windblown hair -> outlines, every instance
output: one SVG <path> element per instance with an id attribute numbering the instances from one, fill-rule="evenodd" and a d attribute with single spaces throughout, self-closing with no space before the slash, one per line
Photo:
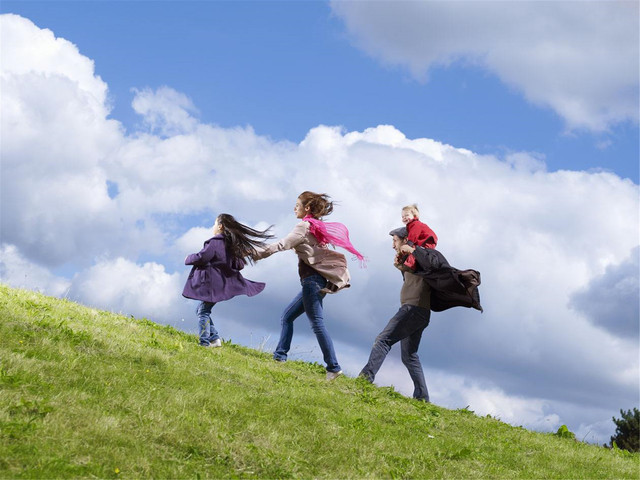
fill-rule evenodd
<path id="1" fill-rule="evenodd" d="M 241 259 L 245 259 L 253 263 L 252 257 L 258 253 L 256 247 L 264 247 L 266 239 L 275 238 L 269 233 L 270 227 L 263 231 L 259 231 L 240 223 L 230 214 L 223 213 L 217 216 L 218 223 L 224 228 L 222 232 L 226 248 L 235 257 Z"/>
<path id="2" fill-rule="evenodd" d="M 309 206 L 309 214 L 317 219 L 321 218 L 332 213 L 334 203 L 330 200 L 330 196 L 326 194 L 320 194 L 308 191 L 304 191 L 298 198 L 305 209 Z"/>
<path id="3" fill-rule="evenodd" d="M 412 204 L 406 206 L 402 208 L 402 212 L 407 211 L 412 214 L 415 218 L 419 219 L 419 210 L 417 204 Z"/>

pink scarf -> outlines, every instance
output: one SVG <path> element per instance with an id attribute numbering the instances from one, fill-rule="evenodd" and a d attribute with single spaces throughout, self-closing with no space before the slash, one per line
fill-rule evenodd
<path id="1" fill-rule="evenodd" d="M 310 233 L 322 244 L 332 244 L 330 245 L 341 247 L 354 254 L 360 261 L 361 266 L 365 265 L 366 261 L 364 256 L 356 250 L 354 246 L 350 243 L 348 228 L 344 225 L 337 222 L 324 222 L 308 215 L 301 219 L 310 223 Z"/>

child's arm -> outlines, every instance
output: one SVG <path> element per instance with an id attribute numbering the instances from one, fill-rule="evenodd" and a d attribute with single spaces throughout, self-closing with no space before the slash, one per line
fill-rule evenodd
<path id="1" fill-rule="evenodd" d="M 394 260 L 394 266 L 399 270 L 402 272 L 409 271 L 411 271 L 411 269 L 404 265 L 407 258 L 406 252 L 402 252 L 395 255 Z"/>
<path id="2" fill-rule="evenodd" d="M 402 246 L 401 251 L 405 256 L 403 266 L 409 271 L 415 271 L 416 267 L 416 260 L 413 255 L 415 248 L 414 244 L 409 240 L 408 243 Z"/>
<path id="3" fill-rule="evenodd" d="M 217 249 L 220 245 L 224 246 L 223 242 L 219 242 L 212 240 L 207 242 L 203 248 L 200 252 L 188 255 L 185 260 L 185 265 L 203 266 L 207 264 L 218 255 Z"/>
<path id="4" fill-rule="evenodd" d="M 410 245 L 406 244 L 401 246 L 400 248 L 402 253 L 407 254 L 411 254 L 415 251 L 415 247 L 414 247 Z"/>

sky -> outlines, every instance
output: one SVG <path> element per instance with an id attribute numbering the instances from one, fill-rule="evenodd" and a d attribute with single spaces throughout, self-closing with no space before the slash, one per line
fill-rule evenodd
<path id="1" fill-rule="evenodd" d="M 419 350 L 433 403 L 449 408 L 465 408 L 534 430 L 552 432 L 564 424 L 581 440 L 603 444 L 614 432 L 613 416 L 639 405 L 639 50 L 638 3 L 611 1 L 298 2 L 138 1 L 4 1 L 0 5 L 1 152 L 0 282 L 197 332 L 196 302 L 180 297 L 188 271 L 183 257 L 200 250 L 218 214 L 225 212 L 258 229 L 272 225 L 275 236 L 284 237 L 296 223 L 292 207 L 303 190 L 326 192 L 338 203 L 330 219 L 348 225 L 354 245 L 370 259 L 365 269 L 350 261 L 352 287 L 325 299 L 325 319 L 345 374 L 355 377 L 366 362 L 372 342 L 398 308 L 401 278 L 393 266 L 390 230 L 399 226 L 402 206 L 417 202 L 423 219 L 439 236 L 438 248 L 455 268 L 480 270 L 483 313 L 461 307 L 432 315 Z M 285 251 L 246 268 L 245 277 L 268 284 L 256 298 L 238 297 L 214 306 L 214 323 L 224 339 L 270 352 L 276 345 L 281 312 L 299 289 L 295 254 Z M 413 387 L 395 346 L 375 380 L 410 396 Z M 290 358 L 321 362 L 321 354 L 305 318 L 298 319 Z"/>

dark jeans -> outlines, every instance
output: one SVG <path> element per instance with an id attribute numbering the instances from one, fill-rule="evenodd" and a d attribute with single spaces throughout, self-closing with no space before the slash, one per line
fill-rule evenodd
<path id="1" fill-rule="evenodd" d="M 430 318 L 430 309 L 407 305 L 402 305 L 375 340 L 367 363 L 359 374 L 371 382 L 375 381 L 375 376 L 393 345 L 399 341 L 401 342 L 401 358 L 409 373 L 414 384 L 413 398 L 429 401 L 429 394 L 417 351 L 419 346 L 423 330 L 428 326 Z"/>
<path id="2" fill-rule="evenodd" d="M 301 280 L 302 289 L 285 310 L 281 318 L 281 335 L 273 356 L 275 360 L 283 361 L 287 360 L 287 354 L 290 349 L 293 333 L 293 323 L 302 313 L 306 313 L 323 355 L 327 372 L 337 372 L 341 370 L 336 357 L 332 341 L 324 325 L 322 300 L 326 294 L 319 292 L 327 283 L 325 278 L 320 275 L 312 275 Z"/>

